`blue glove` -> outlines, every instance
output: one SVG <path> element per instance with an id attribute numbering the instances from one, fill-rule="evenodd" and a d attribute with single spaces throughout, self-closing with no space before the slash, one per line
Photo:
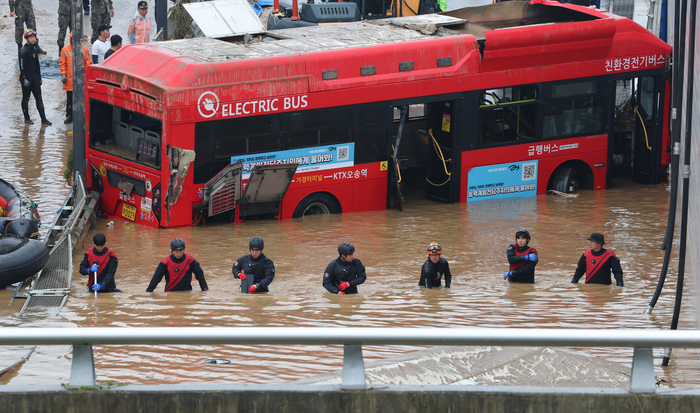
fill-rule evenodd
<path id="1" fill-rule="evenodd" d="M 97 264 L 93 264 L 89 269 L 88 271 L 91 273 L 97 272 L 99 269 L 99 265 Z"/>
<path id="2" fill-rule="evenodd" d="M 24 79 L 23 84 L 24 87 L 26 88 L 30 87 L 31 84 L 30 83 L 27 79 Z"/>
<path id="3" fill-rule="evenodd" d="M 67 82 L 67 76 L 65 75 L 61 75 L 61 79 L 63 84 L 66 84 Z"/>
<path id="4" fill-rule="evenodd" d="M 505 281 L 506 280 L 507 280 L 513 276 L 512 271 L 507 271 L 509 272 L 505 272 L 503 277 Z"/>
<path id="5" fill-rule="evenodd" d="M 537 262 L 538 261 L 538 257 L 537 254 L 531 253 L 525 256 L 527 261 Z"/>
<path id="6" fill-rule="evenodd" d="M 93 284 L 91 288 L 94 292 L 99 291 L 106 289 L 105 288 L 103 285 L 99 284 Z"/>
<path id="7" fill-rule="evenodd" d="M 616 286 L 621 287 L 623 287 L 623 283 L 617 283 Z"/>

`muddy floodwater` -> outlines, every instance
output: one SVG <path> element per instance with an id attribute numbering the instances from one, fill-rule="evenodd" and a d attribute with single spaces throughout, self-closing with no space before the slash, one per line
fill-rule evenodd
<path id="1" fill-rule="evenodd" d="M 116 284 L 124 293 L 99 295 L 96 300 L 85 288 L 85 278 L 75 271 L 71 296 L 59 316 L 44 314 L 18 317 L 21 302 L 8 306 L 11 291 L 0 291 L 0 326 L 101 326 L 293 326 L 326 327 L 480 327 L 640 329 L 667 329 L 671 321 L 675 283 L 675 261 L 664 291 L 652 315 L 643 314 L 653 294 L 662 266 L 663 252 L 659 250 L 666 227 L 668 196 L 664 186 L 647 187 L 622 181 L 608 191 L 581 191 L 578 199 L 543 195 L 523 200 L 488 201 L 466 204 L 438 204 L 418 198 L 406 198 L 403 211 L 390 210 L 280 221 L 268 220 L 157 230 L 117 220 L 100 219 L 88 239 L 97 231 L 107 235 L 107 244 L 120 257 Z M 338 346 L 95 346 L 97 381 L 144 384 L 179 383 L 283 383 L 342 368 L 342 348 Z M 196 281 L 192 292 L 164 293 L 162 283 L 153 294 L 145 291 L 157 264 L 169 253 L 169 241 L 177 236 L 185 240 L 189 252 L 201 262 L 211 293 L 200 292 Z M 572 275 L 590 232 L 604 232 L 608 246 L 620 257 L 624 273 L 625 287 L 571 284 Z M 40 346 L 22 367 L 0 377 L 0 384 L 57 384 L 69 381 L 71 352 L 68 346 Z M 248 240 L 255 235 L 265 238 L 265 254 L 276 263 L 276 276 L 269 293 L 252 295 L 237 293 L 238 282 L 230 275 L 233 262 L 247 251 Z M 336 247 L 343 240 L 356 245 L 356 255 L 366 266 L 368 278 L 356 297 L 327 294 L 321 285 L 323 270 L 337 256 Z M 540 255 L 534 285 L 506 283 L 502 277 L 507 268 L 505 253 L 518 228 L 527 228 Z M 674 350 L 669 368 L 659 367 L 663 349 L 655 349 L 656 374 L 663 387 L 698 387 L 696 354 L 693 350 Z M 426 290 L 417 286 L 420 267 L 426 258 L 425 249 L 430 242 L 439 242 L 453 272 L 452 288 Z M 404 346 L 373 346 L 364 348 L 366 362 L 403 354 L 419 348 Z M 582 349 L 578 351 L 631 366 L 632 349 Z M 228 359 L 230 364 L 210 365 L 203 362 L 212 358 Z M 76 268 L 87 246 L 87 242 L 73 258 Z M 683 315 L 681 329 L 693 323 Z M 684 314 L 691 314 L 687 300 Z"/>

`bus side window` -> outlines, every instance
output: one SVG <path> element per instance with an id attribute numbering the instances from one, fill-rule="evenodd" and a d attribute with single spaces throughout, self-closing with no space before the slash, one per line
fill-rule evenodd
<path id="1" fill-rule="evenodd" d="M 597 80 L 576 80 L 549 86 L 548 91 L 545 95 L 543 109 L 543 137 L 546 139 L 599 133 L 603 131 L 604 127 L 605 87 Z"/>
<path id="2" fill-rule="evenodd" d="M 287 134 L 287 149 L 293 149 L 310 147 L 331 145 L 352 142 L 354 136 L 353 113 L 353 109 L 346 107 L 340 107 L 297 112 L 291 115 L 289 132 Z"/>
<path id="3" fill-rule="evenodd" d="M 481 93 L 479 101 L 480 105 L 479 118 L 479 147 L 498 146 L 513 143 L 521 143 L 537 139 L 535 126 L 538 114 L 539 103 L 537 99 L 537 87 L 533 85 L 528 85 L 486 90 Z"/>

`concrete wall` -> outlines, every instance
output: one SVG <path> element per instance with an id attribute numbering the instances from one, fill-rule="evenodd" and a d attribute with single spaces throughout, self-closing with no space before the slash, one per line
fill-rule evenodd
<path id="1" fill-rule="evenodd" d="M 341 391 L 337 387 L 323 386 L 257 386 L 175 385 L 171 386 L 126 386 L 108 390 L 66 390 L 60 387 L 18 386 L 0 386 L 0 412 L 27 413 L 31 412 L 92 413 L 102 412 L 115 413 L 185 413 L 204 412 L 209 413 L 232 412 L 261 413 L 334 412 L 378 412 L 395 413 L 463 412 L 506 413 L 526 412 L 539 413 L 561 412 L 572 413 L 613 412 L 620 413 L 629 412 L 680 413 L 700 411 L 700 390 L 669 390 L 655 394 L 633 394 L 621 389 L 583 389 L 561 388 L 555 389 L 515 387 L 502 388 L 474 386 L 430 386 L 434 391 L 426 392 L 427 387 L 409 386 L 388 386 L 382 389 L 354 391 Z"/>

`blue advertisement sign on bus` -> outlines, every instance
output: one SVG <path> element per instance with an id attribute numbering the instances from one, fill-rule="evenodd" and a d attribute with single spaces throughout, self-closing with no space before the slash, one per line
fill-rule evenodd
<path id="1" fill-rule="evenodd" d="M 231 163 L 243 162 L 243 167 L 242 178 L 247 178 L 255 165 L 271 165 L 293 163 L 298 163 L 297 173 L 339 168 L 354 166 L 354 143 L 344 143 L 342 144 L 307 148 L 273 152 L 253 154 L 231 158 Z"/>
<path id="2" fill-rule="evenodd" d="M 472 168 L 468 174 L 468 185 L 467 202 L 516 197 L 526 197 L 535 196 L 537 192 L 537 184 L 538 160 L 531 160 L 531 161 L 507 163 Z"/>

